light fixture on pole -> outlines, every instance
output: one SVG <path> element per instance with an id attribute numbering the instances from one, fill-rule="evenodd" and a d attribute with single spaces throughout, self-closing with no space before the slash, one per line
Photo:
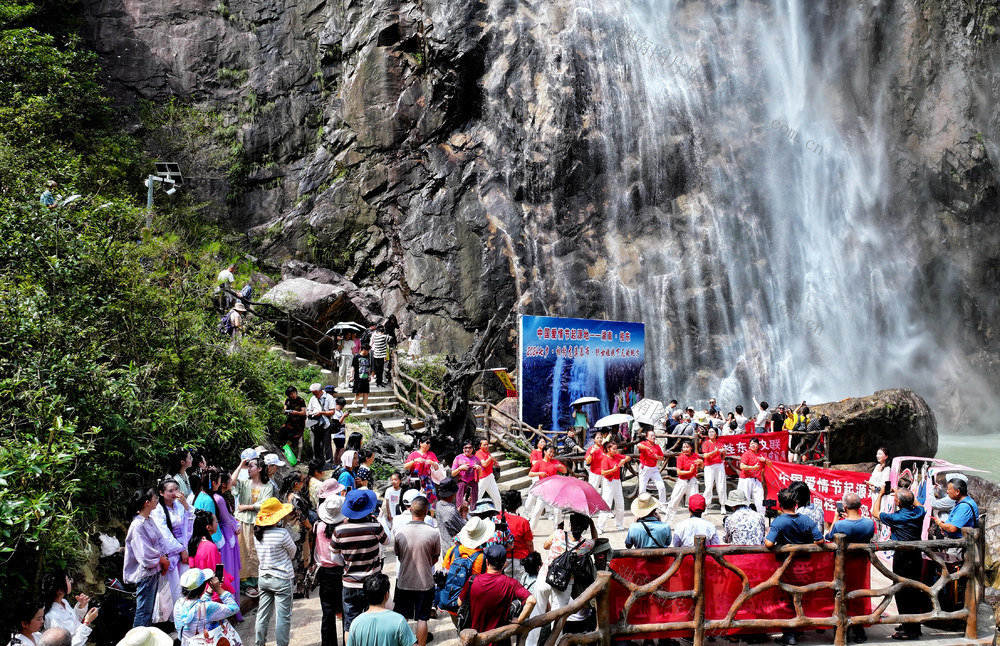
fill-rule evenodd
<path id="1" fill-rule="evenodd" d="M 147 188 L 147 198 L 146 227 L 151 229 L 151 222 L 154 186 L 157 182 L 166 185 L 165 195 L 173 195 L 176 191 L 176 187 L 182 185 L 183 181 L 183 177 L 180 171 L 178 164 L 173 162 L 154 162 L 155 174 L 148 175 L 144 183 Z"/>

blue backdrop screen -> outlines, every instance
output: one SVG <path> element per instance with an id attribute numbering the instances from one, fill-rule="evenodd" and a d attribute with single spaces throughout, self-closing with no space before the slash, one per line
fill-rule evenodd
<path id="1" fill-rule="evenodd" d="M 591 396 L 599 398 L 600 402 L 584 408 L 591 424 L 599 418 L 634 404 L 644 396 L 644 325 L 640 323 L 532 316 L 520 316 L 519 382 L 521 418 L 527 425 L 560 432 L 572 426 L 570 403 L 580 397 Z"/>

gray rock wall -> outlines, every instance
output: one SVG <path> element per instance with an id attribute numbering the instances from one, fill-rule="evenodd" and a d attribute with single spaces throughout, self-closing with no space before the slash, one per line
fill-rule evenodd
<path id="1" fill-rule="evenodd" d="M 84 5 L 90 39 L 105 62 L 108 82 L 122 100 L 179 98 L 220 114 L 241 169 L 192 179 L 188 189 L 203 198 L 231 194 L 222 214 L 234 228 L 248 231 L 259 253 L 277 265 L 289 259 L 307 260 L 337 272 L 380 303 L 383 314 L 397 312 L 405 330 L 420 325 L 428 348 L 458 353 L 495 310 L 523 306 L 533 312 L 570 312 L 580 316 L 606 316 L 609 311 L 607 235 L 615 236 L 620 268 L 634 276 L 647 271 L 627 231 L 610 231 L 602 214 L 609 200 L 607 139 L 617 136 L 594 125 L 596 92 L 637 90 L 600 84 L 599 33 L 585 30 L 554 64 L 548 55 L 567 26 L 563 3 L 450 0 L 219 1 L 211 3 L 122 0 L 91 0 Z M 897 67 L 898 87 L 884 102 L 858 97 L 894 114 L 894 200 L 886 206 L 886 225 L 920 211 L 919 226 L 899 232 L 901 243 L 921 248 L 917 300 L 934 304 L 938 331 L 958 338 L 984 374 L 994 374 L 999 351 L 993 331 L 1000 231 L 995 227 L 998 137 L 995 14 L 996 4 L 908 1 L 896 3 L 863 33 L 857 49 L 870 64 Z M 663 182 L 649 187 L 626 168 L 626 196 L 634 196 L 636 223 L 652 225 L 691 205 L 711 202 L 681 161 L 688 133 L 678 128 L 675 153 L 662 150 Z M 725 2 L 686 2 L 688 16 L 725 10 Z M 698 359 L 717 363 L 724 340 L 712 335 Z M 835 11 L 814 26 L 821 33 L 839 19 Z M 640 156 L 620 155 L 631 168 L 643 162 Z M 686 233 L 683 219 L 676 222 L 678 236 Z M 195 154 L 176 146 L 174 155 Z M 696 321 L 676 321 L 686 329 Z"/>

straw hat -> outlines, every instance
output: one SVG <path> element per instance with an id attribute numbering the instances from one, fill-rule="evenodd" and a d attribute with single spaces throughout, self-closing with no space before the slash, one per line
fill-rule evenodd
<path id="1" fill-rule="evenodd" d="M 639 495 L 631 504 L 630 508 L 633 515 L 637 518 L 642 518 L 650 514 L 651 512 L 660 510 L 660 505 L 658 499 L 648 493 L 644 492 Z"/>
<path id="2" fill-rule="evenodd" d="M 238 312 L 245 312 L 247 311 L 245 305 L 241 302 L 237 302 L 234 307 L 233 309 Z"/>
<path id="3" fill-rule="evenodd" d="M 276 524 L 286 516 L 292 512 L 293 506 L 287 503 L 283 504 L 275 496 L 267 499 L 263 502 L 254 522 L 255 526 L 272 526 Z"/>
<path id="4" fill-rule="evenodd" d="M 130 629 L 117 644 L 117 646 L 172 646 L 173 642 L 172 638 L 161 630 L 154 627 L 149 627 L 141 626 Z"/>
<path id="5" fill-rule="evenodd" d="M 495 534 L 495 524 L 493 521 L 475 516 L 472 516 L 458 534 L 458 538 L 461 544 L 467 548 L 475 550 Z"/>
<path id="6" fill-rule="evenodd" d="M 695 414 L 693 420 L 695 424 L 704 426 L 709 424 L 709 419 L 707 413 L 700 411 Z"/>

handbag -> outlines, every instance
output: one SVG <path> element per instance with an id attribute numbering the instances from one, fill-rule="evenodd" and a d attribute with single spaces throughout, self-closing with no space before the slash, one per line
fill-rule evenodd
<path id="1" fill-rule="evenodd" d="M 170 584 L 167 576 L 161 574 L 157 587 L 152 616 L 152 622 L 155 623 L 169 622 L 173 612 L 173 599 Z"/>
<path id="2" fill-rule="evenodd" d="M 196 624 L 201 626 L 201 631 L 196 630 L 187 641 L 188 646 L 242 646 L 242 641 L 238 633 L 226 619 L 222 619 L 214 629 L 207 629 L 207 620 L 205 606 L 206 601 L 198 601 L 197 619 Z"/>
<path id="3" fill-rule="evenodd" d="M 448 474 L 445 468 L 439 464 L 433 464 L 430 468 L 430 475 L 431 479 L 435 484 L 439 484 L 448 478 Z"/>

